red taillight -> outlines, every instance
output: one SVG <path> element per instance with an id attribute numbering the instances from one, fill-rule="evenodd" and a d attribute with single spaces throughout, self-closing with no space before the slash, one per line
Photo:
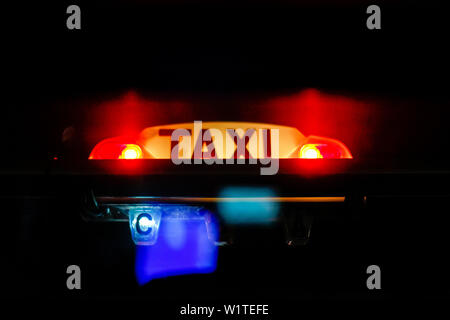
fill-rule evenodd
<path id="1" fill-rule="evenodd" d="M 104 140 L 97 144 L 92 151 L 88 159 L 129 159 L 143 159 L 143 152 L 140 146 L 134 143 L 129 143 L 134 141 L 134 139 L 129 139 L 121 137 L 116 137 L 118 138 L 113 138 Z"/>
<path id="2" fill-rule="evenodd" d="M 124 149 L 122 151 L 120 157 L 119 155 L 119 159 L 141 159 L 142 157 L 142 151 L 140 147 L 138 145 L 134 144 L 126 144 Z"/>
<path id="3" fill-rule="evenodd" d="M 323 158 L 323 156 L 320 151 L 317 144 L 306 144 L 302 146 L 299 153 L 299 157 L 305 159 L 316 159 Z"/>
<path id="4" fill-rule="evenodd" d="M 351 159 L 353 158 L 349 150 L 344 144 L 337 140 L 312 136 L 307 138 L 307 143 L 301 146 L 299 153 L 299 158 L 306 159 L 342 159 L 344 158 Z"/>

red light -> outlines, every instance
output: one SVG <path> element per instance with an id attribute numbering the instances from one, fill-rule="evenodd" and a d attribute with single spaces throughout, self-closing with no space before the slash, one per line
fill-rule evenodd
<path id="1" fill-rule="evenodd" d="M 299 153 L 299 158 L 306 159 L 353 159 L 352 155 L 347 147 L 341 142 L 337 140 L 315 136 L 309 136 L 305 144 L 300 148 Z"/>
<path id="2" fill-rule="evenodd" d="M 106 139 L 98 143 L 93 149 L 88 159 L 140 159 L 144 158 L 144 154 L 141 148 L 138 144 L 135 144 L 136 138 L 131 137 L 116 137 L 114 138 Z"/>
<path id="3" fill-rule="evenodd" d="M 323 156 L 318 148 L 316 144 L 306 144 L 302 146 L 300 150 L 299 155 L 300 158 L 309 159 L 316 159 L 323 158 Z"/>
<path id="4" fill-rule="evenodd" d="M 138 159 L 142 158 L 142 152 L 141 148 L 137 145 L 133 144 L 126 144 L 124 149 L 122 151 L 120 157 L 119 155 L 119 159 Z"/>

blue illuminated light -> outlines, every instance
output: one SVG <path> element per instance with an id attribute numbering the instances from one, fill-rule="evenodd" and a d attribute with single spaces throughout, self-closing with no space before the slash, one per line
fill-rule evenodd
<path id="1" fill-rule="evenodd" d="M 142 285 L 154 279 L 180 275 L 206 273 L 210 273 L 215 271 L 217 262 L 217 247 L 215 244 L 219 237 L 218 224 L 216 220 L 208 211 L 193 207 L 176 205 L 164 207 L 159 229 L 159 234 L 157 242 L 153 246 L 141 245 L 136 246 L 136 258 L 135 271 L 138 284 Z"/>
<path id="2" fill-rule="evenodd" d="M 274 191 L 270 188 L 262 187 L 226 187 L 221 191 L 219 195 L 223 200 L 218 203 L 218 212 L 227 224 L 238 224 L 242 225 L 257 224 L 269 224 L 273 222 L 277 219 L 279 211 L 279 204 L 269 199 L 276 196 Z"/>

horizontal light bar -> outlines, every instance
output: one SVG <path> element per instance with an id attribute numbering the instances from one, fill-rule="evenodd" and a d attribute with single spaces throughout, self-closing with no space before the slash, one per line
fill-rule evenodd
<path id="1" fill-rule="evenodd" d="M 177 203 L 210 203 L 233 202 L 272 202 L 295 203 L 341 203 L 345 201 L 345 196 L 339 197 L 97 197 L 97 201 L 103 203 L 117 203 L 150 202 Z"/>

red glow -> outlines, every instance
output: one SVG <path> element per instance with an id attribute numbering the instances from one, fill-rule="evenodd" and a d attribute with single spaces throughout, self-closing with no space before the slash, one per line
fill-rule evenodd
<path id="1" fill-rule="evenodd" d="M 309 159 L 316 159 L 323 158 L 323 156 L 318 148 L 318 146 L 314 144 L 306 144 L 302 146 L 300 150 L 299 155 L 300 158 Z"/>
<path id="2" fill-rule="evenodd" d="M 367 100 L 360 100 L 343 95 L 327 93 L 314 89 L 306 89 L 294 94 L 279 96 L 274 98 L 247 96 L 217 96 L 202 98 L 180 96 L 167 98 L 148 97 L 139 94 L 134 91 L 129 91 L 118 97 L 99 103 L 93 103 L 85 120 L 87 127 L 83 132 L 87 141 L 90 145 L 109 137 L 119 136 L 132 137 L 127 139 L 120 138 L 119 144 L 133 144 L 140 143 L 144 146 L 143 141 L 136 141 L 141 129 L 157 125 L 201 120 L 219 121 L 224 120 L 258 122 L 270 123 L 294 127 L 307 137 L 317 135 L 333 138 L 349 147 L 356 159 L 363 149 L 372 150 L 374 122 L 378 120 L 374 115 Z M 105 146 L 103 153 L 99 156 L 93 149 L 90 158 L 101 159 L 117 159 L 122 151 L 118 146 Z M 336 148 L 331 147 L 327 143 L 327 149 L 320 145 L 320 153 L 329 155 L 324 159 L 343 158 L 351 158 L 352 156 L 336 157 Z M 151 158 L 151 152 L 143 149 L 145 153 L 142 158 Z M 309 140 L 303 143 L 320 144 L 325 144 L 320 141 Z M 294 154 L 300 154 L 298 148 Z"/>
<path id="3" fill-rule="evenodd" d="M 120 136 L 134 136 L 140 133 L 143 128 L 158 125 L 162 123 L 172 123 L 175 121 L 185 121 L 186 116 L 190 119 L 190 110 L 185 103 L 177 100 L 158 99 L 144 96 L 133 90 L 130 90 L 119 96 L 100 102 L 92 101 L 88 102 L 89 111 L 83 125 L 87 128 L 85 131 L 88 143 L 96 142 L 109 137 Z M 180 117 L 180 119 L 172 119 L 176 116 Z"/>
<path id="4" fill-rule="evenodd" d="M 325 93 L 316 89 L 307 89 L 295 94 L 278 97 L 270 100 L 264 104 L 263 108 L 271 118 L 271 122 L 290 126 L 298 128 L 305 136 L 314 135 L 329 137 L 342 141 L 352 152 L 354 156 L 371 149 L 373 143 L 372 139 L 374 123 L 377 119 L 373 109 L 373 103 L 368 100 L 359 99 L 338 94 Z"/>
<path id="5" fill-rule="evenodd" d="M 349 149 L 340 141 L 328 138 L 313 136 L 308 136 L 307 141 L 300 149 L 299 154 L 299 158 L 308 159 L 352 159 L 353 157 Z"/>
<path id="6" fill-rule="evenodd" d="M 98 143 L 93 149 L 88 159 L 136 159 L 143 158 L 142 150 L 139 145 L 135 144 L 135 138 L 131 137 L 116 137 L 114 138 L 106 139 Z M 132 151 L 134 151 L 132 155 Z"/>
<path id="7" fill-rule="evenodd" d="M 135 159 L 139 159 L 143 158 L 142 150 L 138 145 L 132 144 L 126 144 L 119 157 L 121 159 L 128 159 L 126 160 Z"/>
<path id="8" fill-rule="evenodd" d="M 154 108 L 156 104 L 150 101 L 141 98 L 133 91 L 129 91 L 117 99 L 105 102 L 98 106 L 95 113 L 91 119 L 91 122 L 95 122 L 95 127 L 102 133 L 110 136 L 119 135 L 131 135 L 139 133 L 140 129 L 145 126 L 147 121 L 152 118 Z"/>

